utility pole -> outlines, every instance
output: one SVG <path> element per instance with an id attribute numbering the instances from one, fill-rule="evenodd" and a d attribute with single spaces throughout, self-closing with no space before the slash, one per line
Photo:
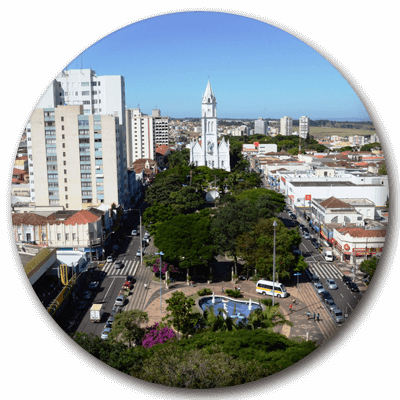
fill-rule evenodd
<path id="1" fill-rule="evenodd" d="M 298 311 L 299 295 L 299 276 L 301 276 L 301 273 L 295 273 L 294 276 L 297 276 L 297 298 L 296 311 Z"/>

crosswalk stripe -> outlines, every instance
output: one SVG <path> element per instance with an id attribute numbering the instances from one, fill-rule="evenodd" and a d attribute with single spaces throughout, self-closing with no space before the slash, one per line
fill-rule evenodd
<path id="1" fill-rule="evenodd" d="M 334 278 L 338 279 L 344 274 L 333 264 L 321 263 L 319 264 L 315 263 L 311 264 L 310 262 L 309 267 L 314 274 L 321 278 Z"/>

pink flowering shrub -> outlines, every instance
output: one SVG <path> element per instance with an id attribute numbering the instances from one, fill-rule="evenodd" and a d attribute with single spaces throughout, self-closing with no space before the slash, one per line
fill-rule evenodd
<path id="1" fill-rule="evenodd" d="M 148 332 L 144 336 L 142 342 L 143 347 L 149 348 L 157 344 L 161 344 L 166 342 L 166 341 L 174 339 L 176 337 L 174 331 L 167 327 L 160 328 L 158 323 L 155 323 L 153 327 L 150 327 Z"/>
<path id="2" fill-rule="evenodd" d="M 177 272 L 177 270 L 174 265 L 168 265 L 168 264 L 164 262 L 162 265 L 161 271 L 164 275 L 167 271 L 172 272 Z M 154 273 L 159 272 L 160 264 L 160 259 L 157 259 L 156 262 L 157 263 L 153 265 L 153 270 L 152 270 Z"/>

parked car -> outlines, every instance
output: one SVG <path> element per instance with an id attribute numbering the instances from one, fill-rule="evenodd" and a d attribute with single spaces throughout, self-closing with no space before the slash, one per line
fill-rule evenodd
<path id="1" fill-rule="evenodd" d="M 307 240 L 311 239 L 311 237 L 309 233 L 308 232 L 304 232 L 303 237 L 303 238 Z"/>
<path id="2" fill-rule="evenodd" d="M 327 299 L 328 300 L 332 299 L 332 297 L 330 293 L 329 292 L 324 290 L 324 291 L 319 292 L 319 295 L 322 301 L 323 299 L 324 303 Z"/>
<path id="3" fill-rule="evenodd" d="M 338 288 L 334 280 L 332 279 L 326 279 L 326 284 L 328 285 L 329 289 L 333 289 L 334 290 Z"/>
<path id="4" fill-rule="evenodd" d="M 122 265 L 122 260 L 119 260 L 115 261 L 114 267 L 117 269 L 122 268 L 123 264 Z"/>
<path id="5" fill-rule="evenodd" d="M 316 282 L 320 282 L 320 280 L 318 276 L 316 275 L 312 275 L 312 279 L 311 277 L 313 283 L 315 284 Z"/>
<path id="6" fill-rule="evenodd" d="M 352 282 L 352 278 L 348 276 L 344 275 L 342 276 L 342 280 L 346 285 L 348 282 Z"/>
<path id="7" fill-rule="evenodd" d="M 112 315 L 110 315 L 107 320 L 107 324 L 108 323 L 112 325 L 114 321 L 115 317 Z"/>
<path id="8" fill-rule="evenodd" d="M 136 253 L 136 256 L 139 257 L 141 256 L 141 249 L 139 248 Z"/>
<path id="9" fill-rule="evenodd" d="M 292 213 L 291 212 L 290 217 L 295 220 L 296 219 L 297 219 L 296 215 Z"/>
<path id="10" fill-rule="evenodd" d="M 319 247 L 317 239 L 313 238 L 311 240 L 312 245 L 316 248 L 317 248 Z"/>
<path id="11" fill-rule="evenodd" d="M 106 328 L 102 331 L 101 335 L 101 339 L 104 339 L 102 340 L 108 339 L 109 333 L 111 332 L 111 328 Z"/>
<path id="12" fill-rule="evenodd" d="M 317 285 L 322 285 L 322 284 L 317 276 L 315 276 L 316 278 L 317 279 L 313 280 L 314 286 L 317 287 Z"/>
<path id="13" fill-rule="evenodd" d="M 111 316 L 113 317 L 120 312 L 121 312 L 121 308 L 122 310 L 121 306 L 114 306 L 110 313 L 110 318 Z"/>
<path id="14" fill-rule="evenodd" d="M 106 262 L 108 262 L 112 263 L 113 261 L 113 257 L 112 256 L 108 256 L 106 260 Z"/>
<path id="15" fill-rule="evenodd" d="M 329 310 L 330 311 L 331 311 L 336 308 L 337 308 L 337 306 L 334 301 L 333 299 L 328 299 L 330 300 L 326 300 L 325 302 Z"/>
<path id="16" fill-rule="evenodd" d="M 321 283 L 317 283 L 315 286 L 317 290 L 318 293 L 320 293 L 324 291 L 325 290 Z"/>
<path id="17" fill-rule="evenodd" d="M 353 282 L 349 285 L 349 289 L 353 292 L 359 292 L 359 289 L 357 285 Z"/>
<path id="18" fill-rule="evenodd" d="M 91 283 L 90 281 L 89 288 L 90 289 L 94 289 L 98 288 L 99 284 L 99 282 L 97 281 L 92 281 Z"/>
<path id="19" fill-rule="evenodd" d="M 301 250 L 298 248 L 294 246 L 293 249 L 293 254 L 296 254 L 301 255 Z"/>
<path id="20" fill-rule="evenodd" d="M 137 230 L 132 230 L 131 235 L 133 236 L 137 236 L 138 234 Z"/>
<path id="21" fill-rule="evenodd" d="M 343 322 L 344 318 L 343 319 L 343 315 L 340 309 L 338 308 L 336 308 L 332 310 L 332 312 L 333 316 L 336 322 L 339 323 Z"/>
<path id="22" fill-rule="evenodd" d="M 134 281 L 134 277 L 130 275 L 128 277 L 127 275 L 126 281 L 127 281 L 131 283 L 135 282 Z"/>

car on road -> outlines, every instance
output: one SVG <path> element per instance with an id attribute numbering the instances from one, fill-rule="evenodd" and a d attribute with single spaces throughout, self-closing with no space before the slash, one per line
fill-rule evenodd
<path id="1" fill-rule="evenodd" d="M 122 308 L 119 306 L 114 306 L 110 313 L 110 316 L 115 317 L 115 315 L 119 313 L 119 311 L 120 313 Z"/>
<path id="2" fill-rule="evenodd" d="M 123 265 L 122 260 L 118 260 L 116 261 L 115 262 L 114 267 L 117 269 L 122 268 Z"/>
<path id="3" fill-rule="evenodd" d="M 297 254 L 300 255 L 302 254 L 300 249 L 298 247 L 294 246 L 293 249 L 293 254 Z"/>
<path id="4" fill-rule="evenodd" d="M 324 290 L 324 291 L 319 292 L 319 295 L 322 301 L 323 299 L 324 303 L 326 300 L 332 299 L 332 297 L 330 293 L 329 292 Z"/>
<path id="5" fill-rule="evenodd" d="M 312 275 L 311 280 L 312 278 L 313 283 L 315 284 L 315 283 L 320 281 L 319 277 L 316 275 Z"/>
<path id="6" fill-rule="evenodd" d="M 330 300 L 326 300 L 325 302 L 329 310 L 330 311 L 331 311 L 336 308 L 338 308 L 333 299 L 328 299 Z"/>
<path id="7" fill-rule="evenodd" d="M 354 282 L 349 285 L 349 289 L 353 292 L 359 292 L 359 289 L 357 285 Z"/>
<path id="8" fill-rule="evenodd" d="M 317 239 L 313 238 L 311 240 L 312 245 L 316 248 L 317 248 L 319 247 Z"/>
<path id="9" fill-rule="evenodd" d="M 324 291 L 325 291 L 325 290 L 321 283 L 317 283 L 315 286 L 317 290 L 318 293 L 320 293 Z"/>
<path id="10" fill-rule="evenodd" d="M 346 285 L 348 282 L 352 282 L 352 278 L 346 275 L 343 275 L 342 278 L 342 280 Z"/>
<path id="11" fill-rule="evenodd" d="M 136 253 L 136 256 L 139 257 L 141 256 L 141 249 L 138 249 Z"/>
<path id="12" fill-rule="evenodd" d="M 344 320 L 342 312 L 339 308 L 336 308 L 331 311 L 335 321 L 338 323 L 340 323 Z"/>
<path id="13" fill-rule="evenodd" d="M 108 323 L 112 325 L 114 321 L 115 317 L 112 315 L 110 315 L 107 320 L 107 324 Z"/>
<path id="14" fill-rule="evenodd" d="M 94 289 L 98 288 L 99 284 L 99 282 L 97 281 L 92 281 L 91 283 L 90 281 L 89 288 L 90 289 Z"/>
<path id="15" fill-rule="evenodd" d="M 111 328 L 106 328 L 102 331 L 101 335 L 101 339 L 104 339 L 102 340 L 108 339 L 109 335 L 110 331 L 111 333 Z"/>
<path id="16" fill-rule="evenodd" d="M 333 289 L 334 290 L 338 288 L 334 280 L 332 279 L 326 279 L 326 284 L 328 285 L 329 289 Z"/>
<path id="17" fill-rule="evenodd" d="M 137 236 L 138 234 L 137 230 L 132 230 L 131 235 L 133 236 Z"/>
<path id="18" fill-rule="evenodd" d="M 134 281 L 134 277 L 130 275 L 126 277 L 126 281 L 130 282 L 131 283 L 135 282 Z"/>
<path id="19" fill-rule="evenodd" d="M 297 219 L 296 215 L 292 213 L 291 212 L 290 217 L 295 220 L 296 219 Z"/>
<path id="20" fill-rule="evenodd" d="M 307 240 L 311 239 L 311 237 L 309 233 L 308 232 L 304 232 L 303 234 L 303 238 Z"/>
<path id="21" fill-rule="evenodd" d="M 108 256 L 106 260 L 106 262 L 108 262 L 112 263 L 113 261 L 113 257 L 112 256 Z"/>

